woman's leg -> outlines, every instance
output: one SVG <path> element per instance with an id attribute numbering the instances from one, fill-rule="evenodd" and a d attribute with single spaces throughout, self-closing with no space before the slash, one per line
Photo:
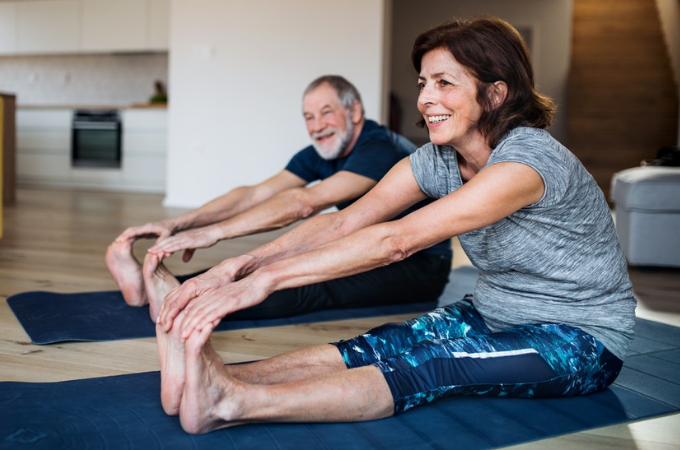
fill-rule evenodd
<path id="1" fill-rule="evenodd" d="M 239 380 L 256 384 L 272 384 L 299 380 L 315 376 L 341 371 L 347 368 L 366 366 L 376 361 L 394 356 L 409 348 L 416 342 L 433 338 L 433 333 L 448 338 L 459 337 L 489 332 L 469 300 L 447 306 L 428 313 L 418 318 L 403 322 L 384 324 L 354 339 L 330 345 L 321 345 L 304 348 L 252 363 L 226 366 L 229 375 Z"/>
<path id="2" fill-rule="evenodd" d="M 353 421 L 370 420 L 390 416 L 393 412 L 392 396 L 383 376 L 379 370 L 373 366 L 318 375 L 301 380 L 270 385 L 244 383 L 230 376 L 221 359 L 212 348 L 209 341 L 211 329 L 205 329 L 200 332 L 194 332 L 185 345 L 186 377 L 180 408 L 180 420 L 183 428 L 190 433 L 203 433 L 225 427 L 247 423 L 269 421 L 286 422 Z"/>
<path id="3" fill-rule="evenodd" d="M 451 338 L 489 332 L 469 301 L 462 301 L 436 310 L 410 321 L 386 324 L 354 339 L 330 345 L 321 345 L 301 349 L 263 360 L 250 363 L 225 366 L 225 372 L 234 379 L 252 384 L 273 384 L 303 380 L 312 377 L 343 371 L 349 368 L 367 366 L 377 361 L 393 357 L 412 347 L 414 343 L 432 338 L 436 332 L 441 336 Z M 162 377 L 161 396 L 167 414 L 176 414 L 181 401 L 181 394 L 184 384 L 184 347 L 172 330 L 168 335 L 157 328 L 157 334 Z"/>
<path id="4" fill-rule="evenodd" d="M 329 396 L 337 395 L 336 401 L 343 401 L 356 390 L 357 395 L 375 391 L 377 386 L 387 387 L 383 374 L 370 364 L 390 358 L 409 349 L 416 342 L 432 338 L 435 334 L 452 338 L 479 334 L 488 331 L 470 303 L 463 301 L 431 312 L 410 321 L 386 324 L 352 340 L 332 345 L 323 345 L 301 349 L 254 363 L 224 366 L 204 336 L 205 345 L 198 351 L 194 348 L 194 357 L 190 360 L 185 355 L 185 348 L 174 334 L 159 333 L 159 353 L 161 357 L 163 404 L 169 414 L 183 409 L 187 429 L 198 432 L 228 425 L 237 417 L 248 417 L 245 411 L 235 410 L 233 402 L 218 414 L 206 416 L 197 415 L 194 409 L 205 407 L 204 391 L 213 393 L 207 397 L 214 400 L 224 397 L 239 399 L 236 393 L 247 391 L 249 395 L 256 395 L 256 385 L 279 385 L 264 390 L 266 402 L 271 402 L 277 388 L 298 395 L 317 389 L 325 390 Z M 361 399 L 333 409 L 334 418 L 326 414 L 323 407 L 312 408 L 309 404 L 302 411 L 306 414 L 318 414 L 318 420 L 357 420 L 384 417 L 385 404 L 392 404 L 391 394 L 376 403 L 375 397 L 368 398 L 380 414 L 365 406 Z M 338 386 L 344 386 L 350 379 L 352 384 L 339 390 L 328 389 L 327 383 Z M 193 375 L 191 388 L 186 386 L 185 380 L 190 369 Z M 347 370 L 347 367 L 369 366 L 359 371 Z M 275 417 L 262 413 L 262 419 Z M 362 406 L 352 413 L 354 405 Z M 279 417 L 279 421 L 293 418 Z"/>
<path id="5" fill-rule="evenodd" d="M 423 341 L 398 356 L 373 364 L 382 371 L 393 395 L 396 413 L 402 412 L 420 404 L 429 402 L 446 395 L 474 395 L 528 397 L 554 397 L 580 395 L 594 392 L 604 389 L 612 383 L 621 369 L 622 362 L 608 351 L 593 337 L 578 328 L 557 324 L 523 326 L 492 334 L 454 339 Z"/>
<path id="6" fill-rule="evenodd" d="M 432 338 L 434 333 L 445 338 L 449 338 L 488 333 L 487 329 L 469 301 L 462 301 L 431 312 L 412 320 L 386 324 L 376 328 L 354 339 L 330 345 L 326 344 L 304 348 L 252 363 L 232 365 L 225 367 L 231 377 L 251 384 L 273 384 L 294 381 L 372 364 L 373 362 L 395 356 L 412 347 L 414 343 Z"/>
<path id="7" fill-rule="evenodd" d="M 212 378 L 229 380 L 233 386 L 287 384 L 304 381 L 310 385 L 321 382 L 325 377 L 344 377 L 348 367 L 369 366 L 373 362 L 394 356 L 410 348 L 414 342 L 430 338 L 434 332 L 448 337 L 466 336 L 488 331 L 468 300 L 430 312 L 408 322 L 386 324 L 352 340 L 333 345 L 323 345 L 305 348 L 253 363 L 223 366 L 219 363 L 198 365 L 209 369 Z M 184 348 L 176 335 L 159 333 L 159 353 L 161 357 L 162 379 L 162 398 L 167 412 L 175 413 L 184 399 L 185 369 L 198 363 L 180 364 L 185 361 Z M 202 361 L 212 362 L 221 361 L 208 342 L 202 350 Z M 190 428 L 198 430 L 204 421 L 186 425 Z M 371 373 L 373 378 L 380 372 L 370 366 L 365 372 Z M 372 358 L 351 357 L 352 354 L 361 355 L 372 355 Z M 198 398 L 194 388 L 188 398 Z M 351 377 L 358 376 L 352 371 Z M 198 374 L 194 379 L 201 380 Z M 225 392 L 229 389 L 221 388 Z"/>
<path id="8" fill-rule="evenodd" d="M 623 363 L 606 350 L 596 339 L 577 328 L 561 325 L 529 325 L 493 334 L 480 334 L 479 317 L 469 302 L 461 302 L 401 324 L 388 324 L 352 340 L 336 344 L 342 355 L 330 346 L 307 349 L 250 365 L 225 367 L 208 342 L 210 329 L 194 333 L 185 346 L 185 385 L 181 396 L 180 417 L 184 428 L 190 433 L 200 433 L 228 426 L 260 421 L 348 421 L 369 420 L 388 416 L 447 395 L 540 396 L 564 396 L 585 394 L 603 389 L 613 382 Z M 450 338 L 426 340 L 434 333 L 448 334 Z M 402 345 L 415 342 L 412 348 L 396 348 L 390 338 Z M 260 371 L 270 374 L 259 379 L 252 374 Z M 365 366 L 345 371 L 343 365 Z M 244 382 L 249 377 L 260 385 Z M 278 368 L 283 375 L 272 376 Z M 233 368 L 241 379 L 230 374 Z M 318 368 L 307 371 L 305 367 Z"/>
<path id="9" fill-rule="evenodd" d="M 294 351 L 260 361 L 249 363 L 224 366 L 223 371 L 231 378 L 252 384 L 272 384 L 297 381 L 308 378 L 347 370 L 340 354 L 333 345 L 320 345 Z M 185 345 L 181 340 L 179 332 L 180 326 L 174 326 L 169 333 L 165 333 L 161 327 L 157 325 L 156 330 L 160 365 L 161 369 L 161 402 L 165 412 L 170 415 L 175 415 L 179 413 L 186 377 L 186 368 Z M 209 345 L 207 351 L 213 359 L 220 359 Z M 177 325 L 181 322 L 183 313 L 179 313 Z"/>
<path id="10" fill-rule="evenodd" d="M 227 365 L 225 369 L 230 376 L 239 380 L 252 384 L 274 384 L 297 381 L 316 376 L 348 370 L 347 369 L 340 354 L 334 346 L 327 344 L 303 348 L 262 360 L 244 364 Z"/>
<path id="11" fill-rule="evenodd" d="M 411 320 L 384 324 L 350 340 L 342 341 L 334 344 L 340 352 L 345 363 L 348 368 L 365 366 L 394 357 L 410 349 L 419 342 L 435 339 L 452 339 L 490 334 L 490 332 L 472 304 L 470 295 L 463 300 L 431 311 Z"/>

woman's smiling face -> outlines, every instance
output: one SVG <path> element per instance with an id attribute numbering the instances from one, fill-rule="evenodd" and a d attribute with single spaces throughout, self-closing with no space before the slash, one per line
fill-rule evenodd
<path id="1" fill-rule="evenodd" d="M 418 102 L 418 108 L 423 117 L 428 128 L 431 142 L 440 145 L 449 145 L 459 149 L 467 145 L 479 143 L 480 138 L 484 141 L 483 137 L 477 129 L 477 124 L 484 108 L 477 102 L 477 81 L 464 66 L 459 63 L 446 48 L 438 48 L 425 54 L 422 59 L 418 84 L 420 91 Z"/>

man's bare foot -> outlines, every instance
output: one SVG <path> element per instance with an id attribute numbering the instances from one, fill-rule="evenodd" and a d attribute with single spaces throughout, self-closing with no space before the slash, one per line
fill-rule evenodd
<path id="1" fill-rule="evenodd" d="M 241 415 L 242 410 L 238 398 L 244 398 L 243 383 L 229 376 L 219 355 L 214 351 L 209 340 L 212 327 L 207 327 L 200 331 L 194 331 L 185 344 L 185 367 L 186 379 L 180 407 L 180 420 L 182 428 L 189 434 L 201 434 L 225 427 L 237 425 L 244 422 L 235 422 Z"/>
<path id="2" fill-rule="evenodd" d="M 184 344 L 180 339 L 181 330 L 180 325 L 185 313 L 181 312 L 177 318 L 175 324 L 169 333 L 165 333 L 160 325 L 156 325 L 156 330 L 159 360 L 161 369 L 161 400 L 164 411 L 169 415 L 178 415 L 185 381 L 185 355 Z"/>
<path id="3" fill-rule="evenodd" d="M 132 249 L 132 242 L 128 240 L 122 240 L 120 241 L 115 241 L 108 246 L 105 259 L 106 264 L 115 281 L 119 287 L 127 304 L 136 307 L 146 305 L 148 301 L 145 291 L 141 265 L 134 255 Z"/>
<path id="4" fill-rule="evenodd" d="M 146 288 L 146 296 L 149 302 L 151 319 L 156 323 L 163 300 L 170 290 L 180 285 L 179 281 L 175 277 L 162 262 L 162 260 L 158 255 L 151 253 L 147 253 L 142 270 L 143 278 Z"/>

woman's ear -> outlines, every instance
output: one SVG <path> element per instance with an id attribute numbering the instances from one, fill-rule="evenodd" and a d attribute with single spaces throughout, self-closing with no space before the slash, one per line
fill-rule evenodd
<path id="1" fill-rule="evenodd" d="M 489 86 L 489 97 L 494 108 L 499 107 L 504 101 L 507 95 L 507 86 L 505 82 L 501 81 L 497 81 Z"/>

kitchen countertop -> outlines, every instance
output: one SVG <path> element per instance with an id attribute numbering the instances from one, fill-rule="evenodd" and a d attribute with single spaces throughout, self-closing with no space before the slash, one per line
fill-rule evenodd
<path id="1" fill-rule="evenodd" d="M 137 109 L 167 109 L 167 103 L 132 103 L 134 104 L 114 105 L 110 104 L 106 105 L 105 104 L 99 105 L 76 105 L 72 104 L 56 105 L 26 105 L 18 104 L 16 109 L 29 110 L 55 110 L 59 109 L 78 110 L 114 110 Z"/>

